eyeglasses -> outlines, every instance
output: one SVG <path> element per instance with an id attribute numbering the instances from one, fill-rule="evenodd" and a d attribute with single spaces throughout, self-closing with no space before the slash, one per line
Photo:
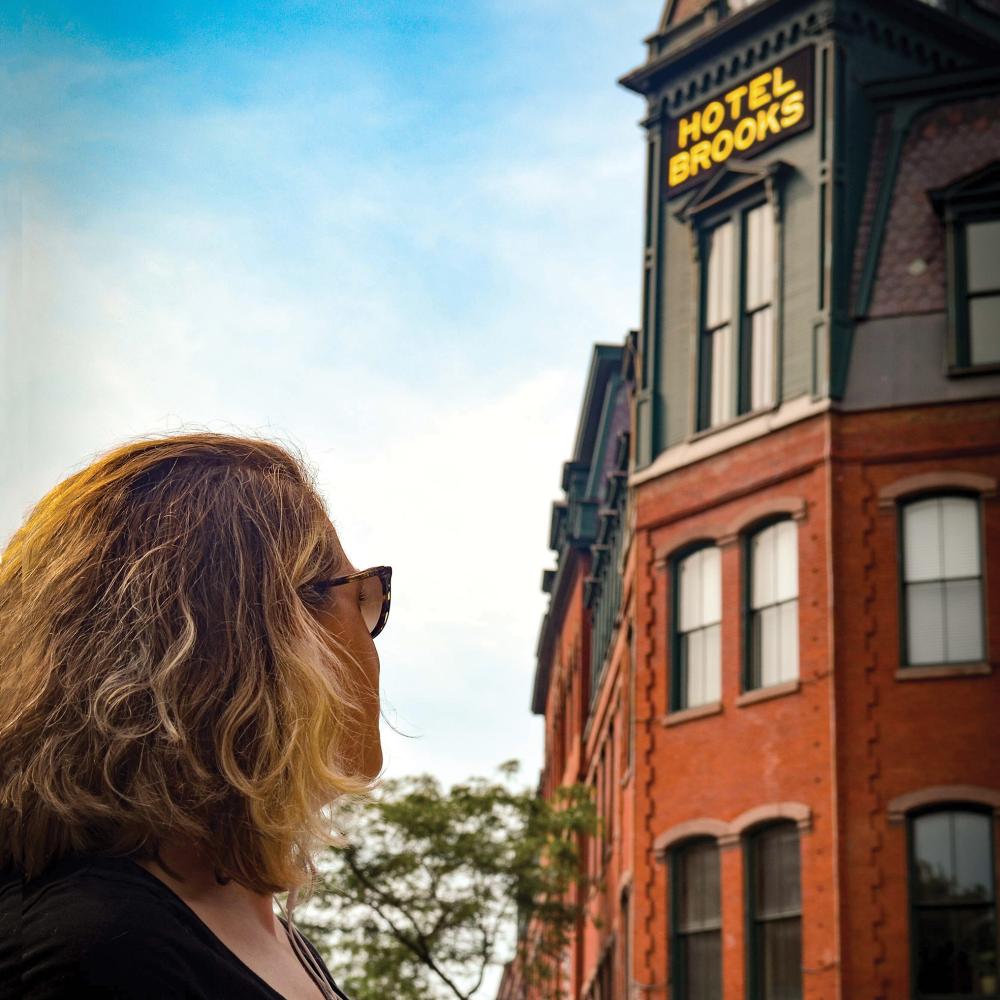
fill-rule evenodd
<path id="1" fill-rule="evenodd" d="M 385 628 L 390 606 L 392 569 L 388 566 L 377 566 L 348 575 L 328 580 L 317 581 L 315 586 L 324 590 L 354 581 L 361 581 L 359 592 L 359 602 L 363 618 L 372 638 L 376 637 Z"/>

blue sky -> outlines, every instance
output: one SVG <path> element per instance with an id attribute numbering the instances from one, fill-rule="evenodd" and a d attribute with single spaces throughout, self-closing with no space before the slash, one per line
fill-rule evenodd
<path id="1" fill-rule="evenodd" d="M 638 318 L 642 160 L 641 101 L 614 82 L 643 58 L 642 38 L 657 24 L 657 0 L 471 0 L 467 2 L 34 2 L 0 16 L 3 46 L 2 225 L 0 364 L 0 530 L 8 535 L 33 499 L 92 456 L 127 437 L 190 426 L 268 434 L 299 445 L 312 460 L 348 553 L 359 566 L 388 561 L 396 570 L 392 621 L 380 641 L 385 715 L 405 737 L 384 726 L 387 775 L 427 770 L 450 782 L 519 756 L 533 784 L 541 761 L 541 723 L 528 710 L 540 618 L 549 511 L 569 452 L 593 341 L 619 341 Z"/>

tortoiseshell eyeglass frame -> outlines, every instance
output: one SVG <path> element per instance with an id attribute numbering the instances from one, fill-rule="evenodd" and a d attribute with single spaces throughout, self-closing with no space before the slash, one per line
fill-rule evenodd
<path id="1" fill-rule="evenodd" d="M 392 568 L 388 566 L 377 566 L 348 575 L 326 580 L 317 580 L 315 586 L 327 589 L 361 579 L 377 576 L 381 580 L 383 595 L 382 604 L 377 622 L 370 631 L 371 638 L 376 638 L 384 628 L 389 614 L 391 595 L 391 580 Z"/>

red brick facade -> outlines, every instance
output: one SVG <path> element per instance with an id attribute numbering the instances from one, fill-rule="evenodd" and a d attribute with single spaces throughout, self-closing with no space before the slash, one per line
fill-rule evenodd
<path id="1" fill-rule="evenodd" d="M 811 391 L 796 390 L 771 405 L 656 446 L 651 462 L 637 469 L 634 421 L 624 548 L 622 596 L 603 674 L 593 700 L 587 686 L 593 622 L 586 595 L 593 568 L 582 553 L 562 568 L 572 574 L 571 599 L 552 609 L 544 627 L 557 637 L 538 658 L 547 752 L 540 793 L 574 781 L 591 783 L 608 831 L 607 841 L 585 845 L 585 870 L 602 883 L 591 895 L 555 992 L 528 991 L 509 968 L 500 996 L 538 1000 L 686 1000 L 679 983 L 676 864 L 685 845 L 718 846 L 721 916 L 719 946 L 723 1000 L 772 1000 L 756 985 L 750 859 L 760 832 L 780 828 L 796 838 L 801 890 L 801 996 L 804 1000 L 903 1000 L 916 996 L 911 879 L 911 819 L 932 806 L 967 807 L 993 817 L 994 857 L 1000 858 L 1000 761 L 996 733 L 1000 707 L 1000 360 L 962 368 L 953 362 L 955 275 L 946 241 L 958 238 L 932 194 L 987 176 L 1000 158 L 1000 73 L 981 66 L 953 72 L 937 97 L 927 80 L 881 80 L 867 94 L 866 166 L 845 204 L 858 212 L 854 227 L 831 226 L 848 248 L 834 255 L 841 306 L 830 356 L 842 359 L 843 382 L 837 392 L 817 375 Z M 907 665 L 902 514 L 909 501 L 938 495 L 972 497 L 978 510 L 985 652 L 981 660 Z M 752 532 L 781 519 L 793 525 L 797 556 L 797 676 L 759 687 L 749 682 L 749 551 Z M 700 544 L 718 547 L 721 585 L 720 697 L 687 709 L 678 704 L 677 576 L 679 560 Z M 684 351 L 704 334 L 694 316 L 685 343 L 668 321 L 655 328 L 658 363 L 697 372 Z M 987 189 L 975 219 L 1000 219 L 1000 185 Z M 973 996 L 1000 996 L 1000 977 L 985 972 Z M 699 293 L 676 278 L 691 261 L 661 261 L 689 300 Z M 812 248 L 800 231 L 784 233 L 785 247 Z M 835 283 L 826 270 L 818 299 L 825 309 Z M 695 412 L 690 400 L 667 398 L 664 410 Z M 684 316 L 690 305 L 681 294 L 661 306 Z M 632 399 L 663 392 L 652 379 Z M 791 171 L 812 178 L 805 159 Z M 655 50 L 643 72 L 658 73 Z M 820 190 L 800 182 L 801 199 Z M 820 345 L 828 316 L 814 327 Z M 828 359 L 812 356 L 817 372 Z"/>

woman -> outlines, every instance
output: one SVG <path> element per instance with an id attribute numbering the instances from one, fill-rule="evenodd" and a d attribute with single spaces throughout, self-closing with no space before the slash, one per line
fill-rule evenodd
<path id="1" fill-rule="evenodd" d="M 373 639 L 385 625 L 390 595 L 388 566 L 360 572 L 349 562 L 303 462 L 268 441 L 214 434 L 185 434 L 127 444 L 60 483 L 31 512 L 0 558 L 0 868 L 8 944 L 0 946 L 0 996 L 135 998 L 292 998 L 344 997 L 315 951 L 294 928 L 291 918 L 297 892 L 311 888 L 316 850 L 344 840 L 333 829 L 330 804 L 370 794 L 383 764 L 379 736 L 379 662 Z M 275 918 L 272 897 L 288 891 L 288 921 Z"/>

